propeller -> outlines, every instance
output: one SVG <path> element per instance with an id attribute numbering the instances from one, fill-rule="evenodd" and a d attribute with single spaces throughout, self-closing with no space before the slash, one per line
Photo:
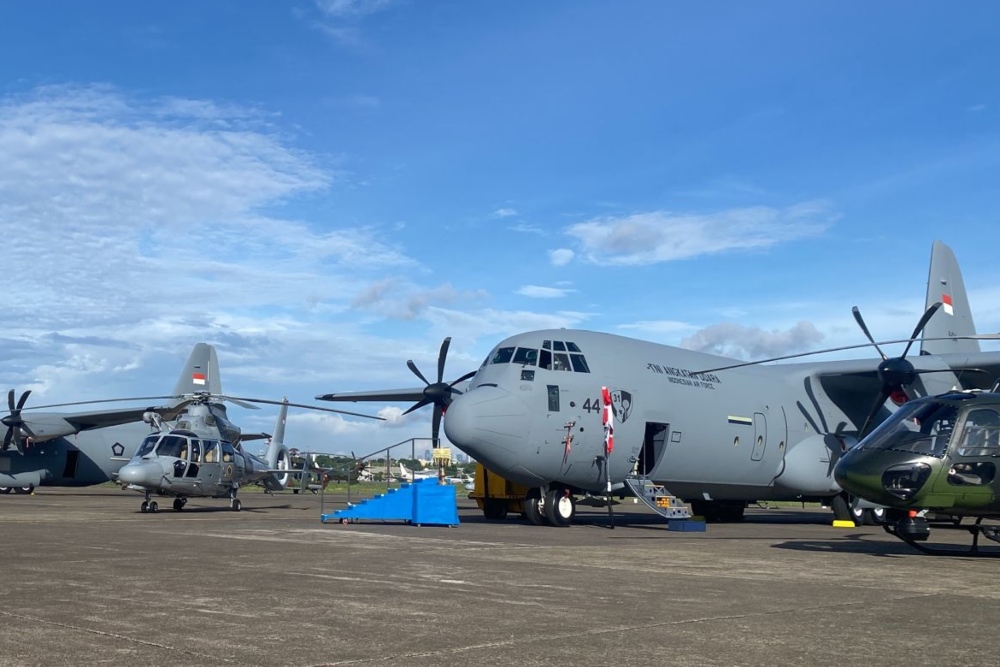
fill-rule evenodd
<path id="1" fill-rule="evenodd" d="M 412 360 L 406 360 L 407 367 L 426 385 L 423 390 L 423 397 L 403 413 L 405 415 L 425 406 L 433 404 L 434 408 L 432 419 L 432 443 L 434 448 L 439 447 L 439 436 L 441 419 L 453 399 L 453 394 L 463 394 L 460 390 L 456 389 L 455 385 L 471 378 L 475 375 L 476 371 L 470 372 L 450 383 L 443 381 L 445 364 L 451 338 L 447 336 L 443 341 L 439 353 L 437 368 L 437 380 L 433 383 L 427 380 Z"/>
<path id="2" fill-rule="evenodd" d="M 4 425 L 8 427 L 3 440 L 3 450 L 9 449 L 12 443 L 17 450 L 21 451 L 22 433 L 26 433 L 30 438 L 33 434 L 24 421 L 21 416 L 21 411 L 28 398 L 32 390 L 25 390 L 15 404 L 15 392 L 12 388 L 8 394 L 9 415 L 0 420 Z"/>
<path id="3" fill-rule="evenodd" d="M 941 306 L 942 302 L 937 302 L 928 307 L 918 322 L 900 357 L 888 357 L 882 350 L 871 334 L 857 306 L 852 307 L 852 313 L 860 328 L 882 359 L 876 370 L 882 385 L 880 393 L 859 432 L 859 437 L 863 438 L 868 432 L 869 427 L 885 401 L 889 397 L 899 393 L 905 394 L 905 388 L 915 381 L 919 373 L 906 356 L 913 343 L 919 336 L 929 321 Z"/>

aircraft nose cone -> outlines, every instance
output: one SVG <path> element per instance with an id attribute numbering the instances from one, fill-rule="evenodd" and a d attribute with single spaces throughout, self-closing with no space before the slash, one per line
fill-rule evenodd
<path id="1" fill-rule="evenodd" d="M 131 463 L 124 466 L 119 470 L 118 477 L 119 482 L 125 484 L 132 484 L 142 486 L 147 486 L 154 485 L 158 479 L 162 476 L 162 470 L 157 464 L 149 462 L 144 462 L 140 463 Z"/>
<path id="2" fill-rule="evenodd" d="M 450 441 L 476 459 L 498 472 L 509 468 L 523 458 L 524 451 L 530 429 L 530 414 L 527 406 L 520 397 L 500 388 L 481 386 L 455 398 L 447 410 L 444 422 L 445 433 Z"/>

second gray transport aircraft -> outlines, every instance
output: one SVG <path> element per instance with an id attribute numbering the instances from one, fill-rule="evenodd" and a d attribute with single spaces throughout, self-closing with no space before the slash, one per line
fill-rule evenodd
<path id="1" fill-rule="evenodd" d="M 976 331 L 960 270 L 951 248 L 940 242 L 933 243 L 924 315 L 910 339 L 882 343 L 908 343 L 901 357 L 886 357 L 869 332 L 858 312 L 854 315 L 870 343 L 840 349 L 875 346 L 883 359 L 753 363 L 605 333 L 567 329 L 542 330 L 514 335 L 496 345 L 476 372 L 449 383 L 443 379 L 447 339 L 439 355 L 437 382 L 428 382 L 410 361 L 410 369 L 427 384 L 424 388 L 326 394 L 316 399 L 336 401 L 418 401 L 412 408 L 434 404 L 434 438 L 443 413 L 447 439 L 498 475 L 531 488 L 525 500 L 539 505 L 526 516 L 539 523 L 567 526 L 575 515 L 574 494 L 599 494 L 624 488 L 631 479 L 657 483 L 692 505 L 693 512 L 714 519 L 740 519 L 748 503 L 769 500 L 821 501 L 832 506 L 837 519 L 852 519 L 851 500 L 834 479 L 833 469 L 842 454 L 907 398 L 959 388 L 989 388 L 1000 374 L 1000 352 L 981 352 Z M 602 387 L 609 388 L 614 412 L 614 449 L 606 458 Z M 919 354 L 908 360 L 909 343 L 922 333 Z"/>

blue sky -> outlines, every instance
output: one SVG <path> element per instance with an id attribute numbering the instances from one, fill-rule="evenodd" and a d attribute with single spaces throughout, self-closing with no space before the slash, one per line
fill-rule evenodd
<path id="1" fill-rule="evenodd" d="M 442 337 L 453 336 L 447 375 L 471 371 L 506 334 L 550 326 L 581 327 L 750 358 L 863 342 L 849 309 L 858 304 L 877 339 L 905 338 L 921 314 L 930 246 L 936 238 L 951 244 L 960 260 L 980 331 L 1000 331 L 1000 271 L 997 267 L 1000 166 L 1000 5 L 964 2 L 960 10 L 932 2 L 824 3 L 517 2 L 384 0 L 184 1 L 169 3 L 8 1 L 0 9 L 0 224 L 5 241 L 4 333 L 0 334 L 4 387 L 31 388 L 44 402 L 167 392 L 193 343 L 217 344 L 227 393 L 307 401 L 317 393 L 420 385 L 404 366 L 409 357 L 430 375 Z M 378 424 L 302 412 L 291 416 L 289 440 L 324 451 L 366 450 L 429 432 L 429 410 L 398 418 L 405 405 L 371 406 L 391 420 Z M 245 428 L 266 428 L 274 414 L 232 410 Z"/>

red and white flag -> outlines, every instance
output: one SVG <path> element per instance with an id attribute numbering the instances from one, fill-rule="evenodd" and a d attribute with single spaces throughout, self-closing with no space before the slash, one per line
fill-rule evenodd
<path id="1" fill-rule="evenodd" d="M 953 302 L 952 297 L 948 294 L 942 294 L 942 299 L 943 309 L 946 314 L 950 315 L 954 315 Z"/>
<path id="2" fill-rule="evenodd" d="M 607 457 L 613 452 L 614 443 L 613 412 L 611 394 L 607 387 L 601 387 L 603 407 L 602 418 L 604 427 L 605 441 L 605 451 Z"/>
<path id="3" fill-rule="evenodd" d="M 192 380 L 193 384 L 200 385 L 206 385 L 206 374 L 198 371 L 194 371 L 192 375 Z"/>

